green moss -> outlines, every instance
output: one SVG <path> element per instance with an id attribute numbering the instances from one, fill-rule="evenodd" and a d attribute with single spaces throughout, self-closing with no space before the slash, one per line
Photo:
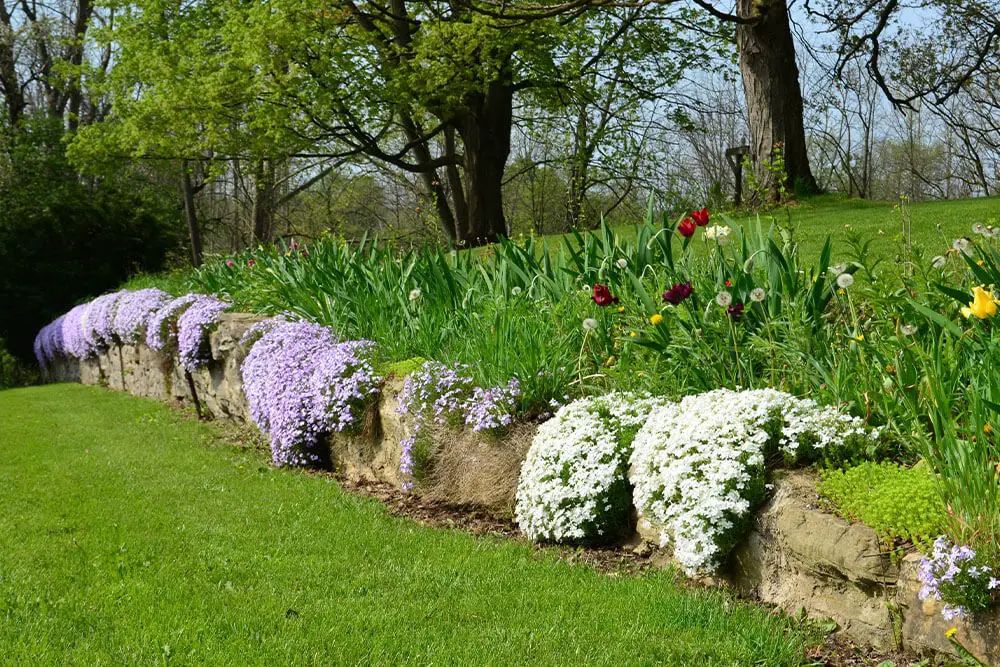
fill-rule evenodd
<path id="1" fill-rule="evenodd" d="M 828 502 L 831 509 L 844 518 L 860 521 L 871 527 L 883 538 L 891 542 L 911 542 L 919 546 L 926 546 L 945 531 L 945 508 L 936 490 L 933 477 L 925 465 L 919 464 L 911 469 L 889 462 L 877 463 L 867 462 L 844 471 L 840 470 L 822 471 L 818 492 Z"/>
<path id="2" fill-rule="evenodd" d="M 392 375 L 399 377 L 404 377 L 417 371 L 427 360 L 421 357 L 413 357 L 405 360 L 393 362 L 387 362 L 380 364 L 376 367 L 376 374 L 385 377 Z"/>

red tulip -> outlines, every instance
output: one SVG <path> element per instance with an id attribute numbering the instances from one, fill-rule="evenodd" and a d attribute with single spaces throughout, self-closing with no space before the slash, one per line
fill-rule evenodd
<path id="1" fill-rule="evenodd" d="M 675 284 L 669 289 L 664 292 L 662 296 L 664 302 L 674 305 L 678 305 L 692 294 L 693 290 L 690 282 Z"/>
<path id="2" fill-rule="evenodd" d="M 690 217 L 686 218 L 678 225 L 677 230 L 684 238 L 692 237 L 695 232 L 696 228 L 695 224 Z"/>
<path id="3" fill-rule="evenodd" d="M 597 284 L 593 285 L 593 301 L 599 306 L 604 307 L 619 303 L 619 298 L 612 295 L 608 286 Z"/>
<path id="4" fill-rule="evenodd" d="M 691 217 L 693 219 L 697 226 L 706 226 L 709 222 L 709 213 L 707 208 L 703 208 L 699 211 L 691 212 Z"/>

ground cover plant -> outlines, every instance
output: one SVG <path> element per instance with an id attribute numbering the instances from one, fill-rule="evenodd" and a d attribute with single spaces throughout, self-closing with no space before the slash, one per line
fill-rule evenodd
<path id="1" fill-rule="evenodd" d="M 803 658 L 804 636 L 779 617 L 716 592 L 683 588 L 671 572 L 659 571 L 632 577 L 610 577 L 514 542 L 425 527 L 389 515 L 379 503 L 342 492 L 332 478 L 274 469 L 256 447 L 234 447 L 220 438 L 215 426 L 178 418 L 169 408 L 153 402 L 75 384 L 0 391 L 0 510 L 7 519 L 0 524 L 0 656 L 14 664 L 133 663 L 471 663 L 510 664 L 621 663 L 797 665 Z"/>
<path id="2" fill-rule="evenodd" d="M 808 463 L 836 470 L 888 460 L 908 466 L 922 458 L 945 513 L 940 527 L 950 543 L 975 551 L 979 562 L 1000 562 L 995 536 L 1000 533 L 1000 455 L 993 426 L 1000 418 L 1000 386 L 991 371 L 1000 355 L 992 322 L 1000 303 L 993 289 L 1000 284 L 999 228 L 988 218 L 967 223 L 966 231 L 926 249 L 903 235 L 894 265 L 872 255 L 869 241 L 852 235 L 839 251 L 828 238 L 813 256 L 803 252 L 793 228 L 779 220 L 737 222 L 701 208 L 675 221 L 650 211 L 628 235 L 607 226 L 557 243 L 502 240 L 482 253 L 398 248 L 367 239 L 353 245 L 336 239 L 255 250 L 211 262 L 179 283 L 196 292 L 177 297 L 147 317 L 146 341 L 196 360 L 222 304 L 252 312 L 283 315 L 285 326 L 321 330 L 327 347 L 362 345 L 372 352 L 367 368 L 414 358 L 426 359 L 407 378 L 400 409 L 415 427 L 403 458 L 403 474 L 420 481 L 422 424 L 467 427 L 495 439 L 515 417 L 545 421 L 524 469 L 517 514 L 527 534 L 548 541 L 595 541 L 621 532 L 622 507 L 628 498 L 624 461 L 631 462 L 635 506 L 666 527 L 663 536 L 689 570 L 710 570 L 722 563 L 749 511 L 765 500 L 770 473 L 776 466 Z M 36 345 L 41 362 L 60 354 L 84 359 L 121 336 L 103 326 L 123 292 L 75 308 L 41 332 Z M 307 394 L 319 400 L 286 412 L 289 431 L 301 435 L 274 450 L 277 464 L 316 462 L 280 452 L 304 452 L 321 433 L 350 427 L 355 418 L 329 421 L 339 380 L 323 375 Z M 666 403 L 641 424 L 615 422 L 590 398 L 611 392 L 649 393 Z M 872 519 L 883 535 L 908 536 L 922 549 L 932 548 L 926 526 L 883 525 Z M 729 442 L 730 467 L 714 476 L 705 443 Z M 246 375 L 248 395 L 272 399 L 265 365 Z M 182 336 L 186 310 L 201 302 L 216 304 L 189 336 Z M 367 370 L 365 390 L 346 394 L 360 404 L 377 391 L 378 380 Z M 266 409 L 254 409 L 258 426 L 272 432 Z M 690 489 L 702 483 L 703 498 Z M 897 213 L 906 225 L 905 205 Z"/>

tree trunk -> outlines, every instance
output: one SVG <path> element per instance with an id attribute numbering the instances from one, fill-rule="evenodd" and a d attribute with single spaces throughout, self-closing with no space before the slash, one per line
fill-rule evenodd
<path id="1" fill-rule="evenodd" d="M 506 222 L 503 209 L 503 177 L 510 150 L 514 89 L 505 74 L 500 79 L 491 82 L 485 92 L 466 96 L 466 111 L 459 120 L 457 128 L 462 139 L 465 153 L 466 202 L 468 209 L 469 227 L 465 234 L 460 234 L 459 242 L 472 247 L 494 242 L 501 236 L 507 234 Z"/>
<path id="2" fill-rule="evenodd" d="M 261 160 L 256 166 L 254 177 L 254 196 L 252 208 L 253 230 L 253 241 L 262 244 L 270 244 L 275 208 L 275 187 L 274 168 L 269 160 Z"/>
<path id="3" fill-rule="evenodd" d="M 11 13 L 7 11 L 5 3 L 0 2 L 0 91 L 4 99 L 6 109 L 7 121 L 11 127 L 16 126 L 22 117 L 26 107 L 26 100 L 20 85 L 20 79 L 17 69 L 13 19 Z"/>
<path id="4" fill-rule="evenodd" d="M 195 267 L 200 267 L 202 263 L 202 244 L 200 230 L 197 219 L 194 196 L 194 187 L 188 166 L 185 162 L 183 169 L 182 187 L 184 203 L 184 212 L 188 230 L 190 243 L 192 264 Z"/>
<path id="5" fill-rule="evenodd" d="M 803 117 L 803 105 L 794 45 L 789 23 L 786 0 L 737 0 L 737 14 L 743 17 L 761 19 L 753 24 L 737 25 L 736 36 L 751 135 L 751 156 L 758 181 L 767 188 L 769 199 L 779 199 L 782 183 L 766 167 L 766 162 L 771 160 L 776 146 L 780 146 L 783 153 L 786 180 L 783 185 L 790 191 L 797 189 L 808 191 L 816 189 L 816 182 L 811 172 L 806 147 Z"/>

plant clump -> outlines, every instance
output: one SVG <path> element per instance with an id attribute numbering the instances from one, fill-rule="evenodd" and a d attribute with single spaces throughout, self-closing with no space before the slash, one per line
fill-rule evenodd
<path id="1" fill-rule="evenodd" d="M 540 426 L 523 464 L 516 495 L 515 517 L 520 528 L 532 539 L 542 541 L 584 543 L 608 542 L 621 535 L 628 526 L 628 516 L 631 505 L 631 490 L 627 478 L 628 461 L 634 436 L 652 409 L 665 404 L 665 400 L 622 393 L 613 393 L 604 396 L 579 399 L 559 408 L 554 417 Z"/>
<path id="2" fill-rule="evenodd" d="M 635 504 L 641 516 L 661 526 L 661 546 L 672 546 L 675 559 L 689 572 L 716 569 L 745 532 L 750 513 L 761 505 L 767 496 L 768 468 L 776 462 L 804 462 L 815 459 L 825 447 L 840 446 L 850 437 L 870 437 L 859 419 L 773 389 L 738 391 L 722 389 L 683 398 L 679 403 L 655 408 L 635 438 L 630 477 L 635 489 Z"/>
<path id="3" fill-rule="evenodd" d="M 865 462 L 846 470 L 826 470 L 820 472 L 819 492 L 835 512 L 847 519 L 861 521 L 889 543 L 912 543 L 928 550 L 935 539 L 946 531 L 946 509 L 936 488 L 934 479 L 925 463 L 909 468 L 890 462 Z"/>
<path id="4" fill-rule="evenodd" d="M 373 371 L 374 344 L 369 341 L 338 342 L 330 330 L 318 325 L 300 322 L 276 323 L 254 344 L 241 367 L 245 391 L 252 420 L 269 437 L 273 461 L 280 466 L 314 466 L 326 463 L 320 444 L 322 436 L 354 427 L 361 417 L 366 400 L 379 391 L 380 378 Z"/>

